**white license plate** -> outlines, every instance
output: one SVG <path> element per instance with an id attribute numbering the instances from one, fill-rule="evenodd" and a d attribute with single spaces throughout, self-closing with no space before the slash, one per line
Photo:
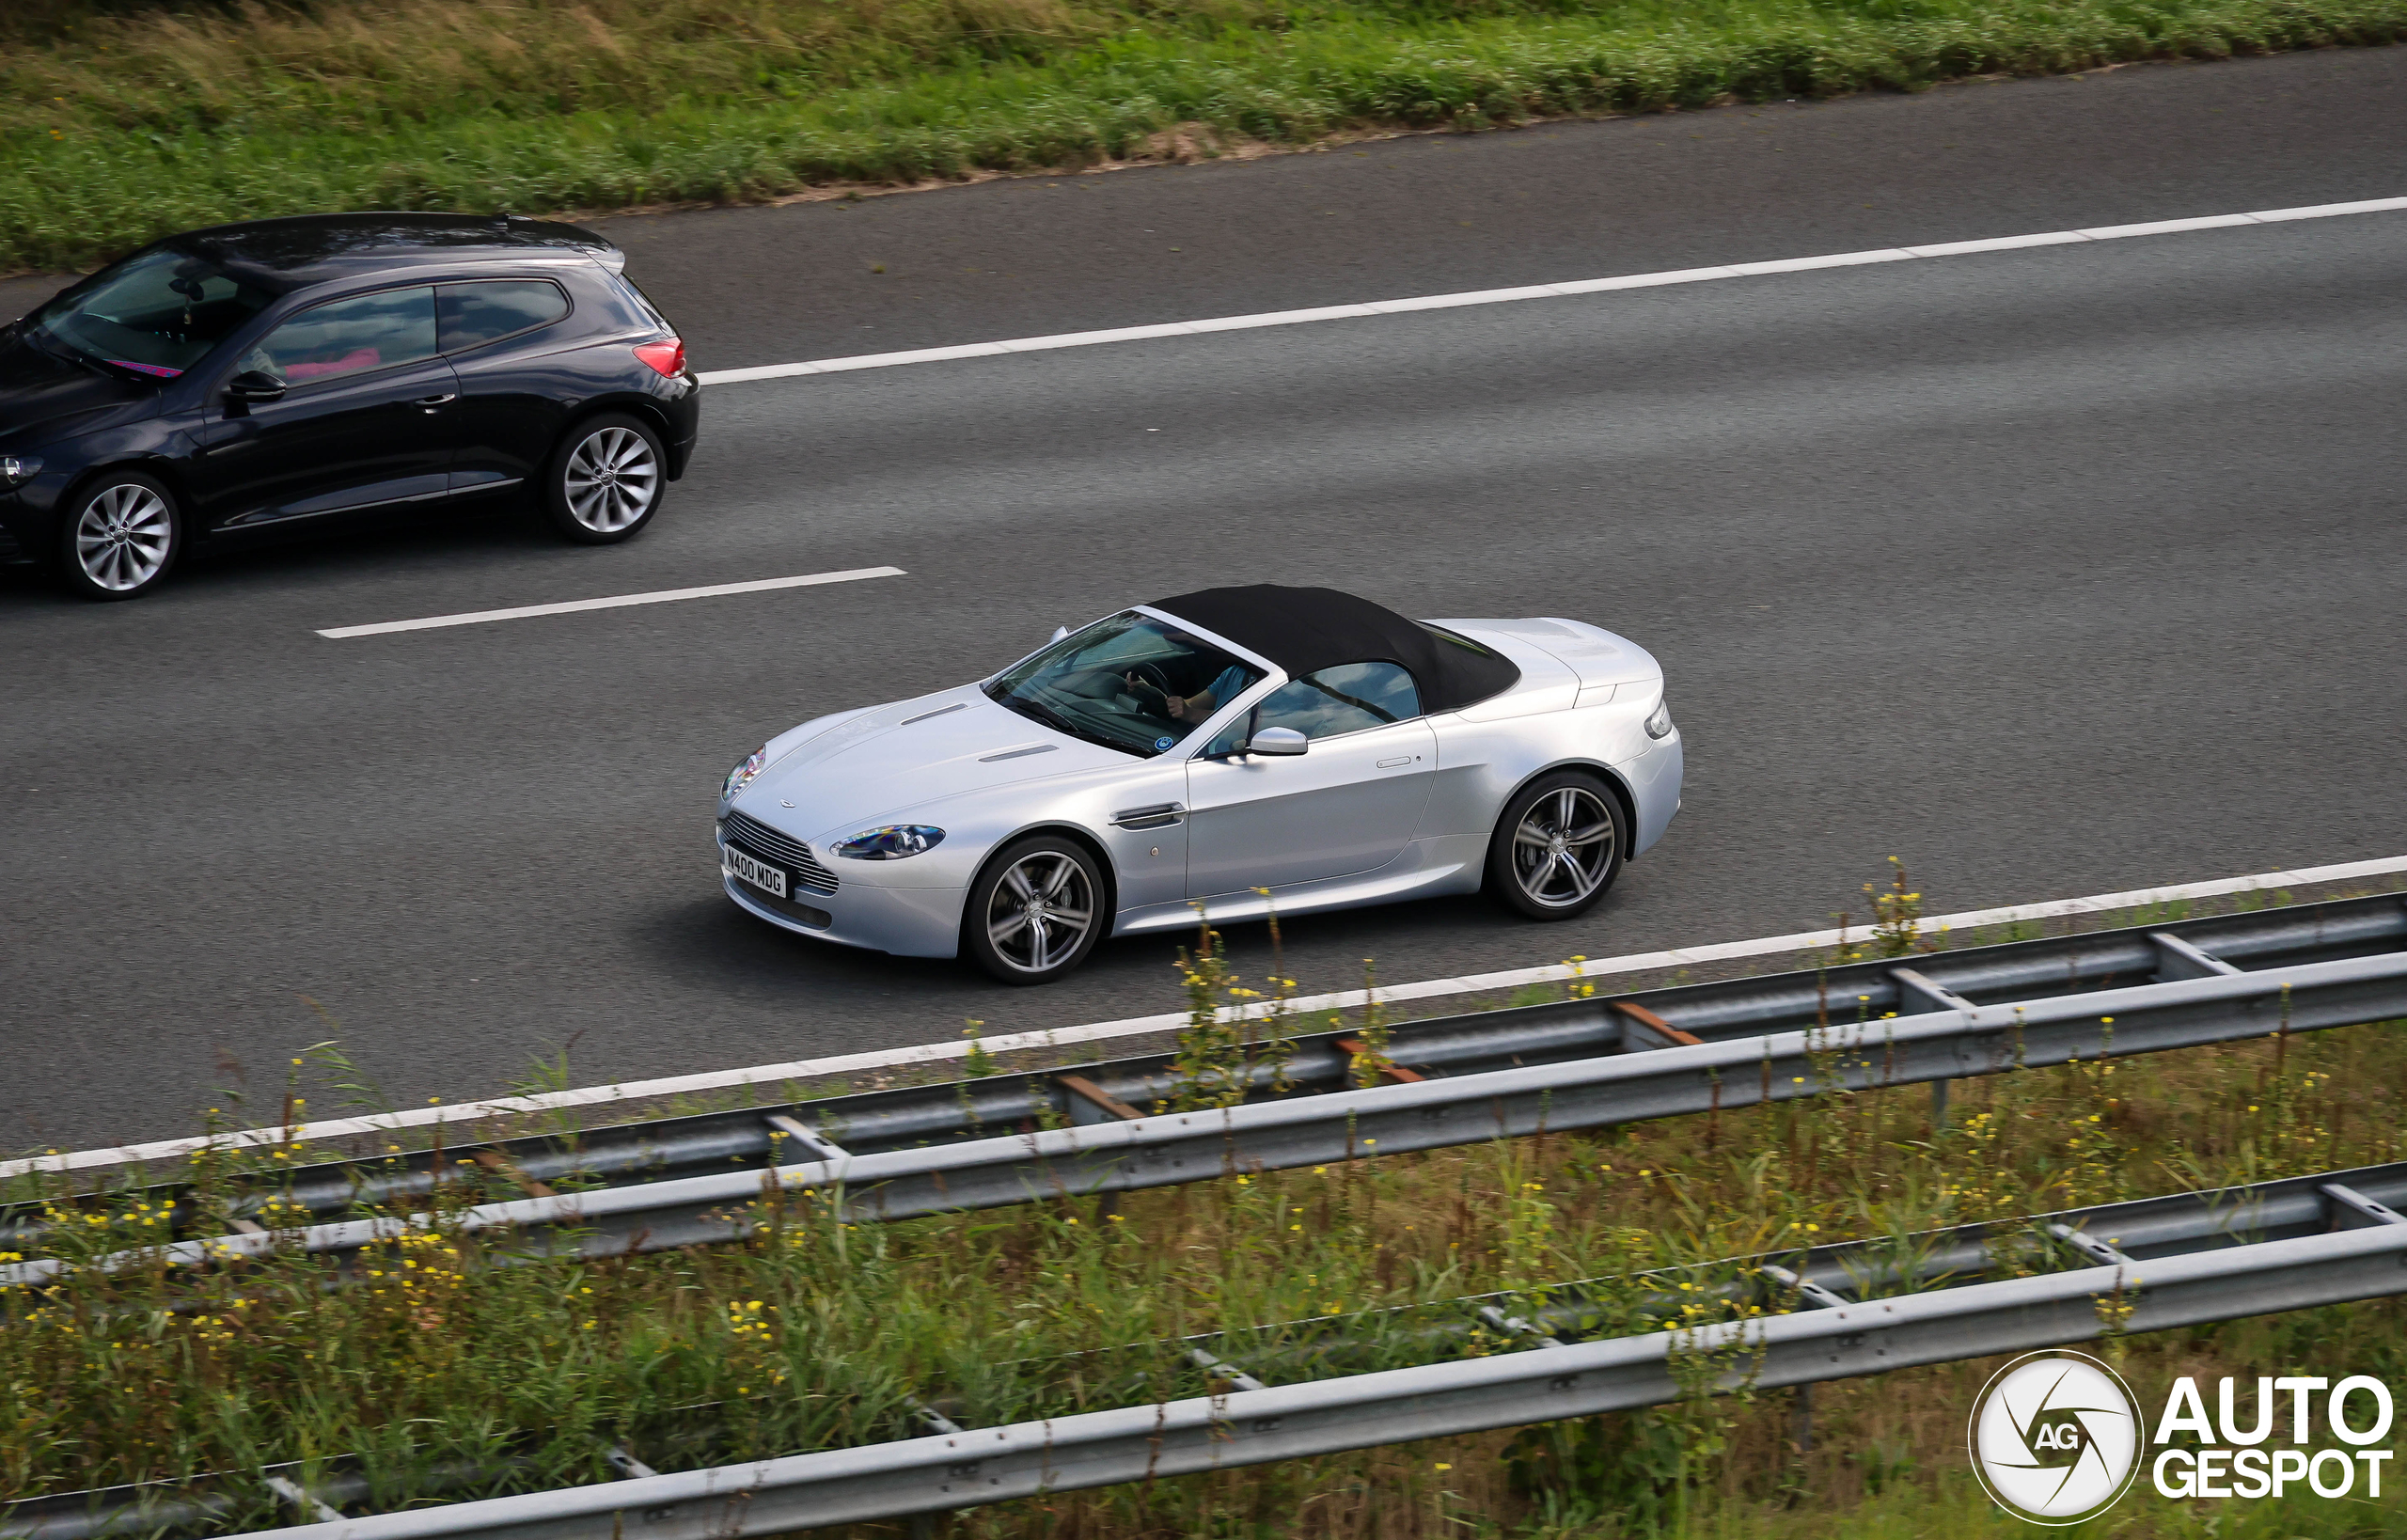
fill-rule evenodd
<path id="1" fill-rule="evenodd" d="M 722 846 L 723 869 L 728 874 L 780 899 L 788 898 L 788 874 L 781 869 L 767 865 L 733 847 Z"/>

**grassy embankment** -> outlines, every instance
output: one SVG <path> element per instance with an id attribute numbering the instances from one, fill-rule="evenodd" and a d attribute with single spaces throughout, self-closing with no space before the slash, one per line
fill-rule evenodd
<path id="1" fill-rule="evenodd" d="M 894 182 L 1162 153 L 1168 143 L 1300 142 L 1363 126 L 1490 126 L 1547 115 L 1615 112 L 1918 86 L 1978 73 L 2065 71 L 2121 61 L 2397 40 L 2407 29 L 2404 0 L 15 0 L 0 10 L 0 268 L 77 266 L 173 229 L 262 214 L 367 207 L 532 212 L 766 197 L 833 181 Z"/>
<path id="2" fill-rule="evenodd" d="M 971 1426 L 1203 1391 L 1194 1371 L 1168 1350 L 1134 1348 L 1062 1366 L 1061 1356 L 1219 1328 L 1266 1332 L 1232 1355 L 1253 1358 L 1319 1328 L 1281 1324 L 1671 1266 L 1775 1249 L 2407 1157 L 2407 1042 L 2395 1024 L 1960 1081 L 1951 1122 L 1934 1130 L 1924 1090 L 1825 1093 L 1779 1108 L 1219 1181 L 1132 1197 L 1116 1219 L 1079 1198 L 1030 1209 L 853 1228 L 800 1203 L 763 1212 L 751 1245 L 569 1265 L 475 1266 L 468 1243 L 441 1234 L 383 1260 L 363 1285 L 327 1290 L 320 1264 L 290 1256 L 197 1280 L 139 1270 L 8 1300 L 0 1341 L 0 1498 L 357 1451 L 396 1478 L 429 1460 L 519 1461 L 518 1485 L 606 1477 L 598 1449 L 620 1439 L 661 1469 L 909 1435 L 908 1397 L 925 1395 Z M 1789 1395 L 1779 1392 L 1015 1504 L 958 1516 L 953 1533 L 999 1537 L 1603 1535 L 1651 1532 L 1795 1536 L 2015 1532 L 1979 1499 L 1961 1460 L 1961 1417 L 1990 1365 L 1974 1361 L 1822 1387 L 1810 1454 L 1788 1444 Z M 2407 1379 L 2407 1308 L 2394 1300 L 2143 1336 L 2109 1345 L 2147 1399 L 2175 1374 L 2361 1373 Z M 2195 1535 L 2407 1533 L 2402 1503 L 2174 1504 L 2141 1492 L 2099 1532 Z M 66 1255 L 115 1249 L 158 1235 L 160 1216 L 127 1200 L 61 1239 Z M 1412 1359 L 1428 1349 L 1393 1328 L 1351 1369 Z M 1608 1329 L 1641 1328 L 1637 1291 L 1605 1289 Z M 1206 1002 L 1244 983 L 1207 976 L 1194 986 Z M 234 1171 L 197 1160 L 204 1193 Z M 1200 1096 L 1217 1051 L 1198 1039 Z M 273 1171 L 291 1152 L 245 1157 Z"/>

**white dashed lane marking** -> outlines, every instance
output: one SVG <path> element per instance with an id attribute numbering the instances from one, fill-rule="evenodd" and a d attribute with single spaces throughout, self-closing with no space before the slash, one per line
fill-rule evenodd
<path id="1" fill-rule="evenodd" d="M 1073 333 L 702 372 L 704 385 L 734 384 L 1024 353 L 1469 306 L 1908 260 L 1938 259 L 2043 246 L 2072 244 L 2318 219 L 2407 211 L 2407 197 L 2386 198 L 1880 249 L 1690 269 Z"/>
<path id="2" fill-rule="evenodd" d="M 547 616 L 849 582 L 905 574 L 904 569 L 889 566 L 799 575 L 415 619 L 321 629 L 318 636 L 337 639 L 450 627 Z"/>

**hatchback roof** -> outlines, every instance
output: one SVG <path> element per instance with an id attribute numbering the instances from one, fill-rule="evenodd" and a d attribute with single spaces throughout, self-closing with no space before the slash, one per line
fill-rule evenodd
<path id="1" fill-rule="evenodd" d="M 547 250 L 586 255 L 616 270 L 623 265 L 623 253 L 605 237 L 574 225 L 519 217 L 376 212 L 300 216 L 218 226 L 168 238 L 160 244 L 210 259 L 236 275 L 272 289 L 289 291 L 337 278 L 417 266 L 529 257 Z"/>

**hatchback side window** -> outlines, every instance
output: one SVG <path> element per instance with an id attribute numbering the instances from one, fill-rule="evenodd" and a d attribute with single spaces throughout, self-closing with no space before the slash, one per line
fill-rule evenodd
<path id="1" fill-rule="evenodd" d="M 1318 671 L 1278 687 L 1253 710 L 1251 722 L 1233 725 L 1205 752 L 1232 752 L 1245 736 L 1271 727 L 1291 728 L 1314 740 L 1404 721 L 1421 715 L 1416 685 L 1409 672 L 1393 663 L 1381 661 L 1343 665 Z"/>
<path id="2" fill-rule="evenodd" d="M 437 352 L 434 292 L 431 285 L 379 292 L 331 302 L 306 311 L 286 322 L 241 361 L 240 369 L 262 371 L 296 387 L 433 357 Z"/>
<path id="3" fill-rule="evenodd" d="M 437 300 L 441 346 L 445 354 L 455 353 L 558 321 L 568 313 L 571 305 L 559 286 L 545 280 L 487 280 L 438 286 Z"/>

